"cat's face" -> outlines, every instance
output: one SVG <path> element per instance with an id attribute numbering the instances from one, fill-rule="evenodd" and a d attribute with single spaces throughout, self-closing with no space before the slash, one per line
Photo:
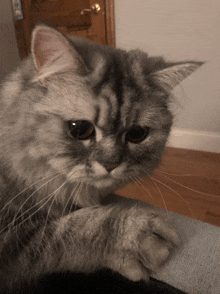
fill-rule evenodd
<path id="1" fill-rule="evenodd" d="M 162 59 L 150 58 L 144 53 L 137 51 L 126 52 L 107 47 L 102 47 L 89 42 L 73 38 L 69 41 L 57 31 L 46 26 L 40 25 L 33 31 L 32 46 L 32 56 L 18 73 L 14 75 L 5 87 L 5 93 L 11 93 L 11 102 L 7 102 L 15 117 L 7 115 L 11 127 L 9 136 L 10 138 L 12 163 L 20 169 L 20 174 L 27 178 L 29 174 L 35 175 L 35 180 L 47 171 L 62 173 L 68 182 L 86 182 L 102 190 L 114 190 L 123 184 L 136 179 L 141 175 L 148 175 L 157 167 L 162 155 L 172 122 L 172 116 L 168 108 L 168 96 L 173 87 L 198 67 L 199 63 L 166 64 Z M 15 90 L 11 92 L 12 82 Z"/>
<path id="2" fill-rule="evenodd" d="M 158 164 L 168 135 L 172 120 L 171 115 L 165 104 L 162 93 L 149 91 L 136 90 L 126 84 L 125 80 L 121 81 L 120 104 L 115 89 L 115 80 L 109 81 L 101 85 L 99 91 L 93 89 L 90 82 L 82 80 L 76 81 L 74 76 L 66 74 L 64 80 L 60 81 L 60 76 L 47 84 L 47 93 L 44 98 L 35 104 L 34 112 L 38 114 L 41 122 L 35 132 L 35 140 L 40 146 L 35 145 L 28 151 L 39 156 L 42 151 L 47 153 L 48 163 L 51 167 L 66 174 L 68 180 L 72 182 L 80 180 L 90 183 L 99 188 L 115 187 L 136 178 L 141 174 L 148 175 Z"/>

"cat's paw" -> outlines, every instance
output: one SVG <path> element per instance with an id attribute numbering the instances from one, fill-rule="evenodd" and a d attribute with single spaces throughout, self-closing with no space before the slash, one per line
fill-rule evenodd
<path id="1" fill-rule="evenodd" d="M 118 238 L 115 247 L 115 251 L 111 261 L 111 268 L 133 281 L 144 280 L 149 280 L 149 273 L 154 272 L 170 257 L 173 252 L 180 244 L 179 238 L 175 230 L 167 219 L 160 214 L 157 210 L 147 209 L 140 207 L 134 207 L 129 211 L 126 217 L 121 216 L 123 225 L 120 226 L 119 229 L 123 235 L 118 234 Z"/>

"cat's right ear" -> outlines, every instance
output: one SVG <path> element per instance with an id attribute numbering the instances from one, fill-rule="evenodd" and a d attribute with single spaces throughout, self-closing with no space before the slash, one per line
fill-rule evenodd
<path id="1" fill-rule="evenodd" d="M 38 80 L 44 82 L 54 74 L 65 71 L 70 70 L 74 70 L 75 73 L 82 73 L 87 70 L 83 60 L 77 52 L 73 48 L 70 44 L 67 38 L 55 29 L 45 25 L 37 25 L 32 33 L 31 50 L 36 69 L 37 74 L 34 80 Z"/>
<path id="2" fill-rule="evenodd" d="M 163 90 L 169 93 L 182 81 L 202 65 L 204 64 L 204 62 L 200 62 L 190 61 L 189 62 L 185 62 L 174 64 L 175 65 L 169 64 L 168 63 L 167 68 L 157 71 L 153 73 L 149 76 L 149 80 L 160 86 Z"/>

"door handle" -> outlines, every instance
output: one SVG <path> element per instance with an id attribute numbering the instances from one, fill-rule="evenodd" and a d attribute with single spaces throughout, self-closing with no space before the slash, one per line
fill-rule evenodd
<path id="1" fill-rule="evenodd" d="M 15 20 L 23 20 L 23 13 L 22 9 L 21 0 L 12 0 L 12 5 L 14 17 Z"/>
<path id="2" fill-rule="evenodd" d="M 81 15 L 84 15 L 85 13 L 98 14 L 98 13 L 101 9 L 100 5 L 98 4 L 94 4 L 90 7 L 92 8 L 86 9 L 82 9 L 81 11 Z"/>

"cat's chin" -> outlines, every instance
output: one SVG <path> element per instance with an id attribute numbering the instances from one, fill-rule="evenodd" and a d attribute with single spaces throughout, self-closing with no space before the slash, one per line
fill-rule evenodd
<path id="1" fill-rule="evenodd" d="M 124 184 L 126 184 L 125 180 L 121 179 L 115 179 L 109 175 L 110 176 L 94 177 L 88 178 L 85 180 L 80 182 L 80 186 L 76 180 L 73 184 L 72 190 L 73 188 L 74 192 L 78 186 L 79 190 L 76 193 L 77 197 L 75 197 L 74 202 L 77 206 L 84 207 L 95 206 L 100 204 L 106 196 L 112 193 Z"/>
<path id="2" fill-rule="evenodd" d="M 129 181 L 128 179 L 122 178 L 117 178 L 117 179 L 111 176 L 105 176 L 107 177 L 102 176 L 104 177 L 97 178 L 92 181 L 91 184 L 100 191 L 100 193 L 104 196 L 109 193 L 111 193 L 113 192 L 120 187 L 128 183 Z"/>
<path id="3" fill-rule="evenodd" d="M 102 177 L 97 179 L 91 182 L 92 184 L 93 185 L 98 188 L 107 187 L 111 187 L 114 183 L 115 182 L 113 178 L 111 177 L 106 177 L 108 176 L 104 177 L 104 176 Z"/>

